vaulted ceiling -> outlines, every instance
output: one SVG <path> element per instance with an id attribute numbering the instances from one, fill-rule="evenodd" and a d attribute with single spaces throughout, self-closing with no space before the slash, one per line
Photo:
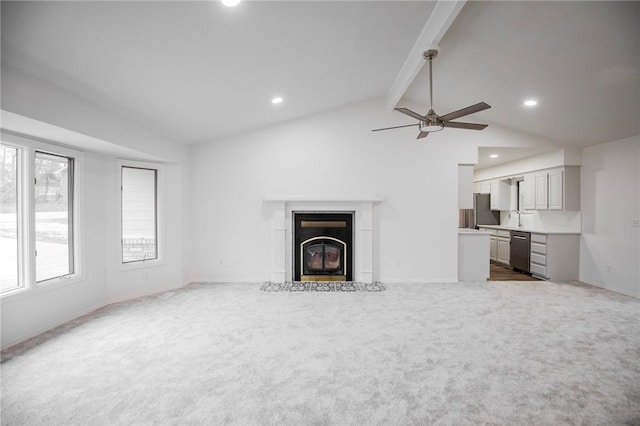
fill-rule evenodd
<path id="1" fill-rule="evenodd" d="M 217 1 L 132 2 L 2 2 L 2 71 L 29 73 L 177 142 L 196 143 L 378 97 L 386 97 L 438 3 L 421 1 L 245 1 L 235 8 L 226 8 Z M 640 133 L 640 2 L 500 2 L 468 1 L 439 42 L 440 54 L 434 63 L 434 102 L 439 115 L 483 100 L 493 108 L 465 119 L 508 127 L 567 144 L 586 146 Z M 428 107 L 427 70 L 424 66 L 396 104 Z M 535 110 L 522 107 L 525 97 L 539 100 Z M 398 124 L 410 123 L 410 119 L 398 113 Z M 282 96 L 284 103 L 273 106 L 270 99 Z M 414 139 L 411 129 L 399 131 Z"/>
<path id="2" fill-rule="evenodd" d="M 463 121 L 490 122 L 540 136 L 569 145 L 586 146 L 640 134 L 640 2 L 513 1 L 509 2 L 470 1 L 464 7 L 440 44 L 441 53 L 434 62 L 435 109 L 440 115 L 483 100 L 491 105 L 492 109 L 476 114 Z M 428 79 L 425 66 L 406 93 L 405 99 L 417 102 L 428 97 Z M 526 108 L 522 102 L 531 97 L 539 102 L 535 108 Z"/>

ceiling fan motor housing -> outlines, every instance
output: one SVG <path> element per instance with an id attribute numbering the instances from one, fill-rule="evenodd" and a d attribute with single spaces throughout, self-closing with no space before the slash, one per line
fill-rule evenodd
<path id="1" fill-rule="evenodd" d="M 428 113 L 425 116 L 426 120 L 420 120 L 419 129 L 423 132 L 432 132 L 442 130 L 443 127 L 443 123 L 433 109 L 430 109 Z"/>
<path id="2" fill-rule="evenodd" d="M 436 49 L 430 49 L 426 51 L 424 51 L 423 56 L 425 60 L 430 60 L 438 56 L 438 50 Z"/>

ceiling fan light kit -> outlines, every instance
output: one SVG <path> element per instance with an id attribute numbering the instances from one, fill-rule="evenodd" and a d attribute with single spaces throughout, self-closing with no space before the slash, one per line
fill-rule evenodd
<path id="1" fill-rule="evenodd" d="M 429 64 L 429 84 L 430 108 L 427 114 L 423 116 L 406 108 L 395 108 L 393 109 L 420 121 L 417 124 L 405 125 L 391 127 L 371 130 L 378 131 L 394 129 L 406 127 L 418 126 L 419 130 L 418 139 L 427 137 L 429 133 L 440 131 L 445 127 L 473 130 L 482 130 L 488 126 L 484 124 L 457 122 L 450 121 L 452 120 L 491 108 L 491 106 L 483 102 L 440 116 L 436 114 L 433 108 L 432 60 L 438 55 L 438 49 L 431 49 L 423 52 L 423 57 Z"/>

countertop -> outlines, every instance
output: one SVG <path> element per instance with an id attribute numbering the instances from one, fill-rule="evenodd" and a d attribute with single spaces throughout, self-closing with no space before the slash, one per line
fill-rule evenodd
<path id="1" fill-rule="evenodd" d="M 465 228 L 458 228 L 458 231 L 459 235 L 489 235 L 489 233 L 488 232 L 475 229 Z"/>
<path id="2" fill-rule="evenodd" d="M 491 229 L 503 230 L 507 230 L 509 231 L 514 230 L 533 233 L 544 234 L 552 234 L 563 235 L 561 234 L 570 235 L 580 235 L 582 232 L 570 230 L 557 228 L 535 229 L 524 227 L 516 227 L 497 225 L 478 225 L 479 227 Z"/>

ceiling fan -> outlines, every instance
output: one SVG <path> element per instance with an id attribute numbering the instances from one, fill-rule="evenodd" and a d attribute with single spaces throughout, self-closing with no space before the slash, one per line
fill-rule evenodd
<path id="1" fill-rule="evenodd" d="M 438 50 L 432 49 L 424 52 L 424 59 L 429 62 L 430 109 L 427 114 L 423 116 L 406 108 L 394 108 L 394 110 L 419 120 L 419 123 L 385 128 L 375 129 L 371 131 L 380 131 L 414 126 L 418 126 L 420 131 L 417 137 L 419 139 L 427 137 L 429 133 L 439 131 L 445 127 L 476 130 L 482 130 L 488 126 L 485 124 L 480 124 L 450 121 L 452 120 L 491 108 L 491 106 L 483 102 L 440 116 L 436 114 L 433 108 L 432 69 L 432 60 L 438 55 Z"/>

